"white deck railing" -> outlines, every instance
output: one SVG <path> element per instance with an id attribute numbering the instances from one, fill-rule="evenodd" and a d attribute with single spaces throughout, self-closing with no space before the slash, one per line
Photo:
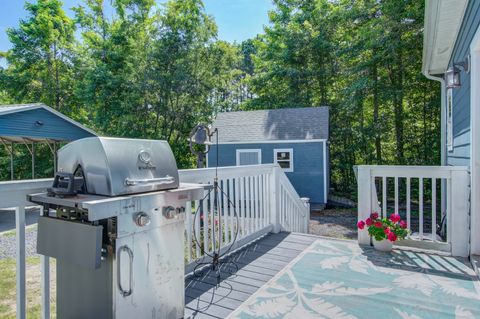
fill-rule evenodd
<path id="1" fill-rule="evenodd" d="M 225 196 L 221 196 L 220 216 L 223 226 L 220 246 L 222 251 L 233 250 L 258 238 L 269 232 L 289 231 L 307 233 L 310 214 L 308 199 L 301 199 L 296 192 L 286 176 L 277 164 L 217 168 L 220 185 L 231 200 L 230 204 Z M 0 182 L 0 208 L 14 208 L 16 216 L 16 259 L 17 318 L 26 318 L 25 246 L 25 207 L 33 204 L 26 202 L 26 195 L 45 191 L 52 183 L 53 179 Z M 210 253 L 213 247 L 212 226 L 218 226 L 209 214 L 213 198 L 208 196 L 205 200 L 187 203 L 186 212 L 185 235 L 187 248 L 186 257 L 187 262 L 186 273 L 190 272 L 200 258 L 205 261 L 203 251 Z M 50 293 L 49 258 L 41 255 L 41 318 L 50 318 Z M 215 174 L 215 168 L 180 170 L 180 182 L 212 184 Z M 194 213 L 199 204 L 203 206 L 203 226 L 206 231 L 201 231 L 199 218 L 194 219 Z M 237 226 L 240 230 L 234 243 Z M 194 235 L 200 245 L 193 240 Z M 234 213 L 238 214 L 238 223 Z M 193 227 L 194 220 L 197 227 Z"/>
<path id="2" fill-rule="evenodd" d="M 408 229 L 413 230 L 412 234 L 405 240 L 398 243 L 399 244 L 431 249 L 436 249 L 450 252 L 455 256 L 469 256 L 469 175 L 467 167 L 437 166 L 358 166 L 358 220 L 365 220 L 373 211 L 386 216 L 392 212 L 400 213 L 406 220 Z M 362 244 L 370 244 L 370 239 L 367 230 L 359 231 L 358 241 Z M 443 238 L 437 235 L 437 225 L 442 225 L 444 220 L 444 227 L 442 227 Z M 430 226 L 427 233 L 425 222 L 428 218 Z M 393 207 L 388 212 L 388 204 L 389 200 Z"/>

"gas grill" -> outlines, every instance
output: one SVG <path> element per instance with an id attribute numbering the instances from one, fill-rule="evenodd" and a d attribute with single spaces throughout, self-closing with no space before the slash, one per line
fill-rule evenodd
<path id="1" fill-rule="evenodd" d="M 38 224 L 37 253 L 56 258 L 57 276 L 57 318 L 182 318 L 184 311 L 184 223 L 186 202 L 203 198 L 203 185 L 179 183 L 176 162 L 168 143 L 161 141 L 92 137 L 73 142 L 60 149 L 58 155 L 59 170 L 50 189 L 45 193 L 28 195 L 28 201 L 44 206 L 44 216 L 40 217 Z"/>

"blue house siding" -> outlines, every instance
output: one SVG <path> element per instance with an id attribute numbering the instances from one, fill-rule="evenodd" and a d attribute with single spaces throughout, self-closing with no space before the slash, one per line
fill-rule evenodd
<path id="1" fill-rule="evenodd" d="M 33 110 L 29 110 L 7 114 L 0 116 L 0 136 L 24 137 L 37 138 L 46 138 L 54 140 L 74 140 L 82 138 L 94 136 L 93 134 L 79 127 L 44 109 L 35 109 Z M 37 120 L 44 124 L 42 125 L 36 125 Z"/>
<path id="2" fill-rule="evenodd" d="M 236 166 L 236 149 L 261 149 L 262 164 L 274 163 L 274 149 L 282 149 L 289 148 L 293 149 L 293 172 L 285 172 L 293 186 L 301 197 L 308 197 L 312 203 L 325 203 L 324 192 L 324 181 L 328 181 L 328 174 L 329 170 L 328 163 L 326 169 L 327 176 L 324 176 L 324 167 L 326 160 L 323 153 L 323 141 L 317 142 L 279 143 L 223 144 L 219 144 L 219 166 Z M 214 144 L 209 153 L 207 165 L 213 168 L 216 164 L 216 147 Z M 327 159 L 328 157 L 328 147 L 327 149 Z"/>
<path id="3" fill-rule="evenodd" d="M 460 73 L 461 87 L 453 89 L 453 151 L 447 151 L 447 165 L 451 165 L 470 166 L 470 92 L 471 88 L 470 79 L 470 74 L 462 70 Z M 454 62 L 464 61 L 469 54 L 470 50 L 470 45 L 475 34 L 480 24 L 480 1 L 469 1 L 465 14 L 456 42 L 449 65 L 452 66 Z"/>

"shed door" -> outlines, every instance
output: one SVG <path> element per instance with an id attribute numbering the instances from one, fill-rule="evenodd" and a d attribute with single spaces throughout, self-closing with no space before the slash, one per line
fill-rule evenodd
<path id="1" fill-rule="evenodd" d="M 261 164 L 261 150 L 259 149 L 237 149 L 236 154 L 236 164 L 237 166 L 244 165 L 256 165 Z"/>

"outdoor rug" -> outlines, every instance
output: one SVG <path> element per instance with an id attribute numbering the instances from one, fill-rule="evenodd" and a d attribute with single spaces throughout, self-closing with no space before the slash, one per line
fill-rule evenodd
<path id="1" fill-rule="evenodd" d="M 360 247 L 355 241 L 346 241 L 322 239 L 316 241 L 232 313 L 228 318 L 280 318 L 293 319 L 324 318 L 347 319 L 360 318 L 406 318 L 410 319 L 445 318 L 480 318 L 480 289 L 474 273 L 465 260 L 437 254 L 421 252 L 417 250 L 395 250 L 391 253 L 381 253 L 369 247 Z"/>

